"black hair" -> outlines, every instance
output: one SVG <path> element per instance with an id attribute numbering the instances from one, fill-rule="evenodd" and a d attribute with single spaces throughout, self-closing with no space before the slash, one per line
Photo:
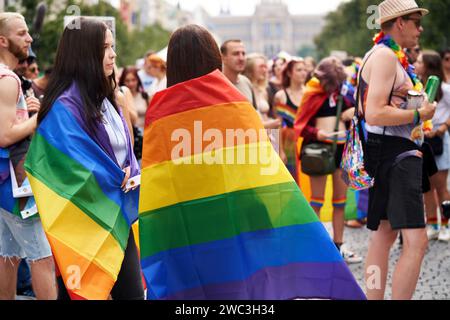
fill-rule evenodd
<path id="1" fill-rule="evenodd" d="M 168 46 L 167 65 L 167 87 L 192 79 L 203 76 L 212 72 L 217 69 L 222 70 L 222 58 L 217 44 L 211 34 L 204 28 L 197 25 L 188 25 L 175 31 L 171 38 Z"/>
<path id="2" fill-rule="evenodd" d="M 96 127 L 96 122 L 100 121 L 102 116 L 101 109 L 102 103 L 106 97 L 113 105 L 117 110 L 117 105 L 114 92 L 116 85 L 114 71 L 111 76 L 107 77 L 104 72 L 103 61 L 105 53 L 105 41 L 107 28 L 106 24 L 98 20 L 83 18 L 77 18 L 77 24 L 80 28 L 74 28 L 66 27 L 61 38 L 59 43 L 53 68 L 38 117 L 38 124 L 42 121 L 50 110 L 53 104 L 64 91 L 66 90 L 75 82 L 79 90 L 83 104 L 84 111 L 83 116 L 88 128 L 92 129 Z"/>

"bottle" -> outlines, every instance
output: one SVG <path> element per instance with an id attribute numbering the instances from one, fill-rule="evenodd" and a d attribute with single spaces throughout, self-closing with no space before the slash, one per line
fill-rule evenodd
<path id="1" fill-rule="evenodd" d="M 440 79 L 436 76 L 433 76 L 433 75 L 428 78 L 425 91 L 427 93 L 429 102 L 431 103 L 435 102 L 437 94 L 440 84 Z M 433 129 L 432 119 L 424 122 L 423 127 L 424 132 L 431 132 Z"/>
<path id="2" fill-rule="evenodd" d="M 437 76 L 433 76 L 433 75 L 429 77 L 427 82 L 425 92 L 427 93 L 429 102 L 431 103 L 435 102 L 437 94 L 440 84 L 440 80 Z"/>

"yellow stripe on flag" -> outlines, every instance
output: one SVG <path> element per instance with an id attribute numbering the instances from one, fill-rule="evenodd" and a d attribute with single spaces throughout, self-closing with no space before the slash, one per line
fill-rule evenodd
<path id="1" fill-rule="evenodd" d="M 215 154 L 223 155 L 224 161 L 220 164 L 211 164 L 205 163 L 213 154 L 209 152 L 175 160 L 184 161 L 192 164 L 177 164 L 173 161 L 167 161 L 145 168 L 142 172 L 142 185 L 139 212 L 143 213 L 183 202 L 205 198 L 222 194 L 294 181 L 292 177 L 273 148 L 270 142 L 265 141 L 260 143 L 242 145 L 229 148 L 220 148 Z M 228 154 L 234 154 L 235 158 L 224 156 Z M 246 155 L 241 158 L 236 155 Z"/>
<path id="2" fill-rule="evenodd" d="M 119 244 L 110 233 L 100 226 L 77 207 L 73 203 L 57 194 L 36 178 L 28 174 L 31 186 L 35 194 L 40 195 L 46 195 L 45 198 L 41 197 L 36 197 L 36 202 L 44 229 L 48 233 L 54 238 L 89 261 L 91 261 L 101 268 L 115 280 L 120 270 L 124 255 L 124 253 Z"/>

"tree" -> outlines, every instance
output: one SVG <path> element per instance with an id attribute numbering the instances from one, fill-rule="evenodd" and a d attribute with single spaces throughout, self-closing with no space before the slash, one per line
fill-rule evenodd
<path id="1" fill-rule="evenodd" d="M 343 50 L 354 56 L 362 56 L 373 45 L 372 38 L 379 30 L 368 28 L 368 20 L 374 12 L 368 13 L 368 8 L 375 2 L 372 0 L 351 0 L 341 4 L 336 11 L 329 13 L 326 17 L 326 23 L 324 28 L 320 34 L 316 37 L 315 42 L 320 57 L 325 57 L 333 50 Z M 423 23 L 425 31 L 422 35 L 421 44 L 424 48 L 439 50 L 449 45 L 450 30 L 450 26 L 448 22 L 450 19 L 450 10 L 446 1 L 438 0 L 418 0 L 419 4 L 430 10 L 430 15 L 423 19 Z"/>
<path id="2" fill-rule="evenodd" d="M 317 51 L 315 47 L 311 45 L 304 45 L 297 51 L 297 55 L 300 57 L 306 57 L 310 56 L 316 59 L 317 57 Z"/>
<path id="3" fill-rule="evenodd" d="M 65 8 L 75 4 L 80 8 L 81 15 L 88 16 L 112 16 L 116 18 L 116 40 L 117 62 L 119 66 L 133 65 L 137 59 L 143 56 L 148 49 L 159 50 L 165 47 L 168 43 L 170 33 L 158 25 L 146 27 L 143 31 L 137 30 L 130 32 L 120 18 L 119 13 L 114 7 L 104 1 L 100 0 L 98 5 L 89 6 L 74 0 L 68 0 L 64 9 L 59 12 L 47 14 L 41 34 L 38 42 L 33 43 L 33 48 L 38 58 L 40 65 L 45 67 L 53 64 L 59 40 L 62 34 L 64 25 L 64 16 L 69 15 Z M 42 0 L 23 0 L 21 4 L 22 8 L 21 12 L 24 16 L 31 30 L 36 7 Z M 46 4 L 50 8 L 54 0 L 45 0 Z"/>

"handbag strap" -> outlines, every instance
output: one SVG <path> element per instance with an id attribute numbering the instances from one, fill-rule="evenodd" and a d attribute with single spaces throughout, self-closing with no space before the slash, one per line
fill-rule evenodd
<path id="1" fill-rule="evenodd" d="M 342 112 L 343 106 L 343 98 L 341 94 L 339 94 L 338 99 L 337 112 L 335 128 L 334 133 L 337 133 L 339 130 L 339 123 Z M 337 135 L 335 134 L 333 138 L 333 142 L 332 146 L 333 152 L 335 152 L 337 148 Z"/>
<path id="2" fill-rule="evenodd" d="M 362 125 L 361 120 L 365 120 L 365 112 L 363 103 L 361 103 L 360 98 L 361 85 L 362 73 L 366 64 L 370 57 L 376 50 L 375 49 L 370 52 L 361 68 L 359 72 L 357 84 L 356 96 L 356 100 L 355 115 L 358 119 L 358 123 L 359 135 L 363 145 L 364 148 L 366 144 L 366 140 L 365 137 L 363 133 L 363 129 Z M 394 79 L 393 86 L 389 96 L 388 103 L 390 103 L 394 92 L 395 84 L 397 78 L 397 74 L 396 72 Z M 359 108 L 360 103 L 361 105 L 362 113 L 362 117 L 360 117 Z M 385 135 L 387 127 L 385 126 L 384 125 L 383 134 L 383 138 Z"/>

